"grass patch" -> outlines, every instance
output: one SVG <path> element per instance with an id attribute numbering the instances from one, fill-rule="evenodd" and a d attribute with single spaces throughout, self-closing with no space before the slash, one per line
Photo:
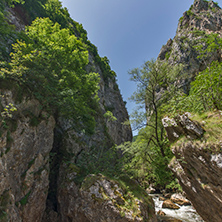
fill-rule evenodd
<path id="1" fill-rule="evenodd" d="M 191 119 L 196 121 L 200 123 L 202 125 L 206 132 L 203 139 L 209 142 L 219 142 L 222 138 L 222 112 L 220 111 L 216 111 L 218 112 L 209 112 L 201 114 L 195 114 Z"/>
<path id="2" fill-rule="evenodd" d="M 210 149 L 211 145 L 217 145 L 222 139 L 222 112 L 220 111 L 216 111 L 214 112 L 207 112 L 200 114 L 194 114 L 189 118 L 193 121 L 200 123 L 200 124 L 205 131 L 205 132 L 202 138 L 198 139 L 192 140 L 192 143 L 195 144 L 199 145 L 203 142 L 207 144 L 205 145 L 206 149 Z M 172 142 L 171 147 L 178 147 L 190 141 L 191 140 L 185 137 L 186 136 L 181 136 L 181 138 L 173 143 Z"/>

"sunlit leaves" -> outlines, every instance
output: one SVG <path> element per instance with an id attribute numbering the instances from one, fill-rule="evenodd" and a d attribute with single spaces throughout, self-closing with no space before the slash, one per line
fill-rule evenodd
<path id="1" fill-rule="evenodd" d="M 48 18 L 37 18 L 25 31 L 28 38 L 22 41 L 18 41 L 13 46 L 14 51 L 11 55 L 11 70 L 2 70 L 4 74 L 9 78 L 14 78 L 26 87 L 42 102 L 43 106 L 47 107 L 53 112 L 58 112 L 68 118 L 75 118 L 83 123 L 89 121 L 94 125 L 92 116 L 94 108 L 92 108 L 93 104 L 95 105 L 97 100 L 96 95 L 98 88 L 98 74 L 94 73 L 86 73 L 85 68 L 88 63 L 88 52 L 85 45 L 73 35 L 70 33 L 69 29 L 61 29 L 59 23 L 54 23 Z"/>

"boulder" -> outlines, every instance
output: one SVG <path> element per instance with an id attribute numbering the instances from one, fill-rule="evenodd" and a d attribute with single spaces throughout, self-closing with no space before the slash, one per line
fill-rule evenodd
<path id="1" fill-rule="evenodd" d="M 162 205 L 162 208 L 175 209 L 180 209 L 180 207 L 175 204 L 169 199 L 168 199 L 164 201 Z"/>
<path id="2" fill-rule="evenodd" d="M 164 216 L 167 214 L 162 211 L 160 209 L 157 213 L 157 215 Z"/>
<path id="3" fill-rule="evenodd" d="M 184 206 L 191 205 L 190 201 L 185 198 L 182 194 L 173 194 L 170 199 L 171 201 L 181 206 Z"/>
<path id="4" fill-rule="evenodd" d="M 167 199 L 164 197 L 160 196 L 159 199 L 161 201 L 165 201 Z"/>
<path id="5" fill-rule="evenodd" d="M 162 122 L 165 129 L 167 133 L 168 138 L 170 142 L 174 142 L 175 141 L 182 135 L 186 136 L 188 138 L 193 139 L 197 139 L 202 137 L 205 131 L 199 123 L 190 119 L 190 114 L 188 113 L 184 113 L 186 114 L 175 116 L 177 117 L 172 118 L 166 117 L 162 119 Z"/>
<path id="6" fill-rule="evenodd" d="M 164 193 L 163 197 L 164 195 L 164 198 L 169 199 L 170 199 L 171 195 L 173 194 L 170 193 Z"/>
<path id="7" fill-rule="evenodd" d="M 158 222 L 184 222 L 180 220 L 172 217 L 166 216 L 158 216 Z"/>

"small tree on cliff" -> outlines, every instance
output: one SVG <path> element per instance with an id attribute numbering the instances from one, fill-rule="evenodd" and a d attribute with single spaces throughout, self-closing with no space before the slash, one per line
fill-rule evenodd
<path id="1" fill-rule="evenodd" d="M 133 123 L 134 127 L 142 126 L 142 122 L 148 129 L 149 127 L 151 133 L 148 139 L 148 143 L 154 145 L 159 148 L 160 152 L 163 157 L 165 156 L 163 140 L 164 140 L 164 132 L 163 127 L 161 123 L 161 119 L 163 112 L 162 108 L 175 94 L 177 92 L 180 85 L 179 83 L 179 79 L 182 70 L 182 66 L 172 66 L 165 62 L 151 60 L 144 63 L 144 65 L 140 68 L 136 68 L 130 71 L 131 80 L 137 83 L 137 91 L 132 95 L 131 99 L 141 106 L 139 108 L 143 108 L 145 111 L 142 116 L 138 115 L 138 110 L 133 115 Z"/>
<path id="2" fill-rule="evenodd" d="M 140 181 L 141 183 L 145 181 L 154 182 L 159 185 L 164 186 L 172 181 L 172 173 L 166 168 L 172 156 L 161 120 L 163 114 L 163 107 L 177 92 L 180 85 L 179 82 L 179 77 L 181 76 L 182 66 L 172 66 L 165 62 L 151 60 L 144 63 L 141 68 L 132 69 L 129 73 L 132 81 L 136 82 L 138 88 L 131 98 L 134 101 L 139 104 L 139 108 L 135 111 L 131 117 L 132 123 L 134 129 L 142 128 L 139 132 L 135 142 L 126 144 L 120 147 L 126 155 L 124 155 L 125 161 L 125 168 L 129 174 Z M 137 111 L 141 109 L 141 112 Z"/>
<path id="3" fill-rule="evenodd" d="M 10 69 L 2 69 L 0 73 L 0 78 L 4 79 L 14 80 L 21 86 L 30 92 L 40 101 L 43 107 L 54 113 L 59 113 L 60 115 L 72 120 L 80 127 L 92 131 L 95 121 L 93 116 L 97 101 L 98 80 L 99 82 L 98 74 L 94 73 L 86 73 L 85 68 L 88 63 L 88 52 L 86 46 L 71 33 L 69 29 L 61 29 L 61 26 L 57 23 L 52 22 L 49 18 L 38 18 L 31 24 L 33 25 L 27 27 L 25 32 L 26 36 L 23 41 L 18 41 L 13 46 L 14 51 L 11 55 Z"/>

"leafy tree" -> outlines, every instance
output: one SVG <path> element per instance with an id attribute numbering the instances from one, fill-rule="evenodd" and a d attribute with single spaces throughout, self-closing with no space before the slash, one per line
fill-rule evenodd
<path id="1" fill-rule="evenodd" d="M 2 0 L 8 3 L 6 4 L 10 5 L 8 6 L 14 7 L 15 4 L 24 4 L 25 2 L 25 0 Z"/>
<path id="2" fill-rule="evenodd" d="M 22 86 L 27 88 L 42 103 L 43 107 L 50 109 L 53 112 L 58 112 L 66 117 L 75 119 L 79 123 L 87 124 L 89 127 L 94 125 L 93 110 L 97 100 L 96 95 L 95 97 L 98 87 L 98 75 L 94 73 L 86 73 L 85 67 L 88 63 L 88 52 L 84 44 L 73 35 L 70 33 L 69 29 L 61 29 L 58 23 L 54 23 L 48 18 L 37 18 L 26 30 L 26 34 L 28 38 L 13 45 L 14 52 L 11 55 L 10 69 L 2 69 L 2 77 L 9 79 L 13 79 L 19 82 Z"/>
<path id="3" fill-rule="evenodd" d="M 131 80 L 137 82 L 137 90 L 131 98 L 133 100 L 140 105 L 136 112 L 134 114 L 133 125 L 136 129 L 142 127 L 136 139 L 133 143 L 127 143 L 119 148 L 124 152 L 125 171 L 142 183 L 147 183 L 144 181 L 155 183 L 163 187 L 170 183 L 173 177 L 167 166 L 172 156 L 161 119 L 164 114 L 163 106 L 176 94 L 180 87 L 179 81 L 182 70 L 182 66 L 171 66 L 165 62 L 151 60 L 144 63 L 143 67 L 134 69 L 129 72 L 131 76 Z"/>
<path id="4" fill-rule="evenodd" d="M 182 71 L 182 66 L 177 66 L 171 67 L 168 63 L 164 62 L 151 60 L 146 62 L 141 68 L 137 68 L 130 71 L 129 73 L 131 76 L 131 80 L 137 82 L 137 90 L 130 99 L 134 100 L 138 104 L 143 105 L 138 108 L 143 108 L 145 105 L 145 111 L 144 115 L 139 114 L 139 122 L 135 114 L 137 125 L 140 122 L 143 124 L 150 128 L 153 132 L 148 140 L 156 145 L 160 150 L 163 157 L 165 156 L 163 143 L 162 145 L 164 133 L 163 127 L 161 123 L 162 111 L 162 106 L 167 102 L 173 97 L 180 86 L 180 83 L 176 84 L 175 81 L 179 81 L 179 78 Z M 144 124 L 144 119 L 140 117 L 143 116 L 146 118 L 146 122 Z M 136 110 L 136 115 L 138 112 Z"/>

